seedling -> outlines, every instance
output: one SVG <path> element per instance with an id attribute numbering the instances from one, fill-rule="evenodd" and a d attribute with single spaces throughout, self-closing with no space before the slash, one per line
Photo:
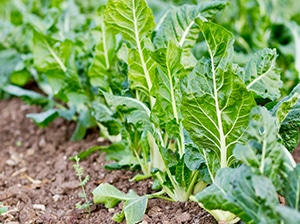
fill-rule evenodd
<path id="1" fill-rule="evenodd" d="M 79 196 L 80 197 L 84 199 L 85 203 L 81 204 L 80 202 L 76 203 L 75 207 L 78 209 L 85 210 L 90 214 L 90 208 L 92 204 L 88 199 L 87 196 L 85 189 L 85 185 L 86 185 L 90 178 L 89 175 L 86 175 L 83 179 L 84 172 L 84 168 L 80 166 L 79 162 L 80 160 L 77 155 L 74 157 L 76 164 L 73 165 L 73 166 L 76 173 L 76 177 L 77 175 L 80 182 L 79 185 L 80 186 L 82 191 L 78 194 Z"/>
<path id="2" fill-rule="evenodd" d="M 4 203 L 0 202 L 0 215 L 5 214 L 3 213 L 7 212 L 8 208 L 7 206 L 3 206 L 3 204 Z"/>

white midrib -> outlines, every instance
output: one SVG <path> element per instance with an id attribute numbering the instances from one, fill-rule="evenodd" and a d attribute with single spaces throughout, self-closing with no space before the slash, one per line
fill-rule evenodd
<path id="1" fill-rule="evenodd" d="M 192 26 L 193 26 L 195 22 L 193 21 L 191 21 L 191 22 L 185 30 L 183 34 L 179 43 L 180 47 L 183 47 L 184 41 L 185 41 L 188 34 Z"/>
<path id="2" fill-rule="evenodd" d="M 101 24 L 102 28 L 102 32 L 103 48 L 103 52 L 104 50 L 103 54 L 104 52 L 105 62 L 106 70 L 109 70 L 110 66 L 109 60 L 108 57 L 107 45 L 106 38 L 106 27 L 104 25 L 104 20 Z"/>
<path id="3" fill-rule="evenodd" d="M 172 104 L 173 114 L 175 118 L 177 123 L 179 122 L 178 113 L 177 111 L 175 98 L 174 93 L 174 89 L 171 75 L 170 70 L 168 64 L 167 66 L 168 76 L 170 85 L 170 89 Z"/>
<path id="4" fill-rule="evenodd" d="M 150 91 L 152 87 L 152 83 L 150 77 L 145 61 L 141 46 L 138 30 L 137 19 L 136 20 L 135 4 L 135 0 L 132 0 L 133 10 L 133 15 L 134 29 L 136 42 L 142 66 L 145 76 L 149 92 L 151 107 L 152 108 L 154 104 L 154 98 L 150 96 Z"/>
<path id="5" fill-rule="evenodd" d="M 182 123 L 179 122 L 178 112 L 177 110 L 175 97 L 174 92 L 174 88 L 172 80 L 172 78 L 168 64 L 167 63 L 168 79 L 169 77 L 170 89 L 171 94 L 172 106 L 173 114 L 175 118 L 177 123 L 179 124 L 180 130 L 180 137 L 179 148 L 179 152 L 180 156 L 183 156 L 184 152 L 184 137 Z"/>
<path id="6" fill-rule="evenodd" d="M 269 67 L 267 71 L 260 76 L 259 76 L 252 81 L 252 82 L 247 85 L 247 89 L 248 91 L 251 87 L 253 85 L 260 80 L 270 72 L 274 65 L 274 61 L 272 61 L 272 63 L 270 67 Z"/>
<path id="7" fill-rule="evenodd" d="M 45 45 L 46 43 L 47 48 L 56 61 L 59 65 L 63 71 L 64 72 L 68 71 L 67 70 L 67 69 L 61 60 L 52 49 L 49 45 L 47 41 L 45 40 L 44 39 Z"/>
<path id="8" fill-rule="evenodd" d="M 223 128 L 222 123 L 221 111 L 219 107 L 217 90 L 216 81 L 216 76 L 214 64 L 213 55 L 208 45 L 209 53 L 211 58 L 211 62 L 213 77 L 214 98 L 215 102 L 217 119 L 218 121 L 218 128 L 220 136 L 220 147 L 221 161 L 221 165 L 220 163 L 221 168 L 227 167 L 227 154 L 226 139 L 225 137 Z"/>
<path id="9" fill-rule="evenodd" d="M 264 167 L 265 163 L 266 149 L 267 151 L 266 146 L 267 148 L 266 143 L 266 141 L 263 141 L 262 150 L 262 157 L 260 166 L 259 170 L 260 169 L 261 174 L 264 174 Z"/>

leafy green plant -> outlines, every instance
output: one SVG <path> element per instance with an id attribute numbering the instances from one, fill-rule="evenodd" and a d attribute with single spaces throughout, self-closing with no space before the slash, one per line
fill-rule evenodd
<path id="1" fill-rule="evenodd" d="M 247 130 L 251 121 L 250 113 L 260 99 L 274 101 L 280 98 L 280 89 L 283 85 L 276 63 L 277 53 L 275 49 L 263 49 L 252 55 L 249 61 L 242 67 L 234 63 L 234 36 L 222 26 L 208 21 L 215 13 L 225 7 L 226 3 L 217 1 L 200 4 L 195 7 L 185 5 L 168 10 L 156 28 L 153 22 L 153 15 L 145 2 L 111 0 L 107 3 L 104 23 L 117 34 L 121 33 L 124 43 L 116 55 L 128 65 L 129 88 L 133 91 L 128 96 L 118 96 L 102 91 L 112 115 L 104 119 L 112 121 L 120 127 L 116 133 L 121 135 L 122 141 L 112 147 L 119 151 L 105 151 L 110 158 L 121 159 L 119 164 L 139 164 L 146 178 L 152 174 L 160 187 L 173 201 L 199 200 L 192 197 L 210 184 L 216 184 L 218 170 L 229 167 L 240 167 L 241 161 L 233 151 L 237 146 L 247 142 Z M 101 185 L 93 191 L 95 203 L 107 203 L 111 200 L 117 203 L 114 196 L 116 192 L 112 187 L 104 196 L 101 190 L 109 185 Z M 217 220 L 235 223 L 240 215 L 227 209 L 212 212 Z M 293 110 L 293 106 L 280 108 L 288 115 Z M 283 147 L 281 154 L 283 158 L 288 158 L 289 152 Z M 201 44 L 202 51 L 194 53 L 196 44 Z M 97 107 L 94 106 L 96 120 L 103 120 L 103 114 L 97 118 Z M 285 124 L 284 119 L 278 121 L 278 127 Z M 295 164 L 292 160 L 286 159 L 285 163 Z M 265 167 L 272 170 L 272 166 L 268 163 Z M 130 200 L 124 196 L 117 200 Z M 138 175 L 135 179 L 144 178 Z M 201 204 L 206 209 L 206 203 Z M 281 172 L 277 169 L 276 175 Z M 294 134 L 293 139 L 298 138 Z M 128 213 L 125 218 L 129 219 Z"/>
<path id="2" fill-rule="evenodd" d="M 112 169 L 128 168 L 141 169 L 141 173 L 131 179 L 136 180 L 153 177 L 156 193 L 140 196 L 132 191 L 125 193 L 108 184 L 102 184 L 93 191 L 94 203 L 104 203 L 106 207 L 112 207 L 124 200 L 123 212 L 114 216 L 114 220 L 121 222 L 125 217 L 128 223 L 136 223 L 142 219 L 149 198 L 158 197 L 173 201 L 197 201 L 219 221 L 233 224 L 240 219 L 248 223 L 294 223 L 288 219 L 295 216 L 298 221 L 298 169 L 290 154 L 299 142 L 299 85 L 297 85 L 299 26 L 297 3 L 282 7 L 280 1 L 237 0 L 232 2 L 220 1 L 188 1 L 196 5 L 182 5 L 183 1 L 172 1 L 179 6 L 172 5 L 169 1 L 143 1 L 116 0 L 100 1 L 97 11 L 90 13 L 96 1 L 89 3 L 69 1 L 29 4 L 16 0 L 18 8 L 6 1 L 0 3 L 5 9 L 1 15 L 0 36 L 4 38 L 0 45 L 0 83 L 1 95 L 9 94 L 17 96 L 29 103 L 41 105 L 45 112 L 26 115 L 42 126 L 46 126 L 57 117 L 78 121 L 72 140 L 83 139 L 87 128 L 98 125 L 103 136 L 113 143 L 107 147 L 93 147 L 81 153 L 82 157 L 100 149 L 106 153 L 106 159 L 117 161 L 105 167 Z M 87 199 L 84 187 L 89 178 L 83 178 L 83 171 L 76 156 L 75 169 L 79 179 L 85 204 L 77 207 L 89 210 L 90 203 Z M 33 80 L 42 91 L 42 94 L 28 90 L 22 86 Z M 278 205 L 277 194 L 284 196 L 287 202 L 286 206 Z M 286 6 L 291 13 L 281 13 Z M 267 190 L 260 188 L 264 185 Z"/>
<path id="3" fill-rule="evenodd" d="M 76 163 L 73 166 L 77 176 L 80 182 L 79 185 L 81 187 L 81 191 L 82 191 L 79 195 L 80 197 L 84 199 L 85 202 L 83 204 L 79 203 L 76 204 L 76 208 L 79 209 L 88 211 L 89 215 L 91 213 L 90 208 L 92 204 L 91 201 L 88 200 L 87 195 L 85 190 L 85 186 L 89 180 L 89 175 L 83 176 L 84 174 L 84 168 L 80 166 L 79 161 L 81 160 L 77 157 L 79 156 L 75 156 L 74 158 Z"/>
<path id="4" fill-rule="evenodd" d="M 282 144 L 277 141 L 278 135 L 278 125 L 276 122 L 276 117 L 272 116 L 270 112 L 261 107 L 256 107 L 252 109 L 250 123 L 246 135 L 247 140 L 245 144 L 239 144 L 235 146 L 234 153 L 235 157 L 244 162 L 244 165 L 234 169 L 231 168 L 221 169 L 217 172 L 215 183 L 196 195 L 197 200 L 204 204 L 207 209 L 220 209 L 229 211 L 239 216 L 245 223 L 298 223 L 300 217 L 298 201 L 299 187 L 299 163 L 297 166 Z M 286 205 L 280 205 L 277 192 L 279 192 L 286 200 Z"/>

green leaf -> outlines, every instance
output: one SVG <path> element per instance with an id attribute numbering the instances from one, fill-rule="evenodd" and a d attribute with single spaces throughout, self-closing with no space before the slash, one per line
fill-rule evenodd
<path id="1" fill-rule="evenodd" d="M 106 127 L 109 136 L 110 135 L 116 135 L 120 134 L 121 124 L 120 120 L 114 117 L 114 113 L 106 106 L 103 104 L 97 102 L 93 102 L 92 107 L 92 116 L 95 118 L 97 122 Z"/>
<path id="2" fill-rule="evenodd" d="M 0 215 L 1 215 L 8 211 L 8 207 L 7 206 L 3 206 L 1 202 L 0 203 Z"/>
<path id="3" fill-rule="evenodd" d="M 184 152 L 184 137 L 182 131 L 180 107 L 181 95 L 180 82 L 182 74 L 184 73 L 183 68 L 180 63 L 181 54 L 182 50 L 175 45 L 177 44 L 170 42 L 167 49 L 160 49 L 156 51 L 153 55 L 154 60 L 157 62 L 158 66 L 157 70 L 154 84 L 151 93 L 156 99 L 154 106 L 151 112 L 151 118 L 153 122 L 158 124 L 160 128 L 165 130 L 169 137 L 170 141 L 174 141 L 178 151 L 179 151 L 182 156 Z"/>
<path id="4" fill-rule="evenodd" d="M 161 25 L 158 29 L 157 33 L 154 40 L 154 44 L 156 48 L 166 48 L 169 42 L 173 42 L 178 44 L 183 50 L 183 56 L 181 60 L 185 68 L 189 67 L 193 67 L 196 63 L 194 56 L 191 54 L 191 50 L 194 46 L 198 38 L 200 30 L 198 26 L 195 23 L 195 18 L 199 17 L 209 19 L 226 6 L 226 1 L 216 1 L 214 2 L 203 2 L 196 5 L 184 5 L 177 7 L 173 7 L 168 10 Z"/>
<path id="5" fill-rule="evenodd" d="M 34 31 L 34 46 L 33 50 L 34 60 L 34 64 L 37 69 L 42 72 L 45 72 L 49 70 L 60 70 L 64 72 L 68 71 L 67 70 L 67 68 L 63 61 L 67 61 L 61 58 L 58 50 L 52 47 L 53 46 L 59 41 L 55 40 L 45 36 L 42 34 L 36 31 Z"/>
<path id="6" fill-rule="evenodd" d="M 112 218 L 113 221 L 120 223 L 124 220 L 125 216 L 123 209 L 120 213 L 115 213 L 113 217 Z"/>
<path id="7" fill-rule="evenodd" d="M 74 157 L 69 157 L 69 160 L 74 161 L 75 161 L 75 157 L 79 158 L 81 160 L 86 158 L 92 154 L 93 153 L 97 151 L 99 151 L 105 147 L 106 146 L 95 146 L 91 147 L 86 150 L 82 151 L 77 155 Z"/>
<path id="8" fill-rule="evenodd" d="M 31 118 L 39 127 L 46 127 L 55 119 L 60 115 L 56 109 L 50 109 L 46 111 L 41 113 L 27 114 L 26 115 L 27 118 Z"/>
<path id="9" fill-rule="evenodd" d="M 148 199 L 146 196 L 141 196 L 143 197 L 137 197 L 133 199 L 131 199 L 125 202 L 124 207 L 124 211 L 127 223 L 138 223 L 142 220 L 146 210 Z"/>
<path id="10" fill-rule="evenodd" d="M 117 163 L 111 164 L 106 165 L 106 167 L 110 167 L 112 169 L 119 169 L 123 167 L 134 166 L 138 164 L 138 160 L 137 159 L 133 154 L 134 153 L 130 150 L 129 143 L 125 140 L 123 140 L 112 144 L 106 148 L 100 151 L 106 154 L 106 160 L 110 161 L 112 160 L 117 161 Z"/>
<path id="11" fill-rule="evenodd" d="M 155 64 L 150 56 L 150 50 L 152 49 L 152 45 L 149 39 L 155 25 L 151 9 L 148 6 L 145 0 L 109 0 L 107 4 L 106 22 L 110 28 L 116 31 L 117 33 L 121 33 L 124 39 L 130 43 L 131 47 L 129 53 L 128 64 L 130 68 L 129 73 L 129 78 L 132 83 L 131 88 L 140 90 L 147 97 L 146 102 L 149 102 L 151 106 L 154 104 L 153 100 L 150 96 L 150 91 L 152 87 L 153 79 L 153 73 L 155 66 Z"/>
<path id="12" fill-rule="evenodd" d="M 277 211 L 279 217 L 283 220 L 285 224 L 299 224 L 300 222 L 300 212 L 295 209 L 290 208 L 285 206 L 280 206 L 280 205 L 276 207 L 276 211 Z"/>
<path id="13" fill-rule="evenodd" d="M 52 89 L 52 94 L 63 101 L 67 101 L 65 94 L 69 94 L 71 92 L 76 92 L 82 88 L 77 72 L 75 61 L 75 50 L 73 42 L 67 39 L 62 42 L 51 38 L 40 33 L 34 30 L 34 44 L 33 53 L 34 65 L 38 71 L 44 73 L 47 78 L 50 85 Z M 64 92 L 66 89 L 66 93 Z"/>
<path id="14" fill-rule="evenodd" d="M 261 107 L 255 107 L 251 112 L 249 127 L 245 135 L 245 143 L 241 144 L 237 144 L 234 150 L 234 154 L 236 158 L 240 160 L 247 165 L 251 167 L 255 172 L 265 176 L 271 179 L 276 188 L 281 187 L 281 183 L 278 178 L 278 174 L 281 173 L 282 168 L 284 161 L 283 151 L 283 147 L 277 140 L 277 134 L 278 130 L 277 127 L 276 120 L 265 108 Z"/>
<path id="15" fill-rule="evenodd" d="M 14 72 L 17 65 L 18 64 L 21 62 L 22 62 L 22 58 L 20 54 L 14 49 L 6 49 L 0 51 L 0 87 L 4 84 L 9 80 L 9 76 Z"/>
<path id="16" fill-rule="evenodd" d="M 95 126 L 96 125 L 95 122 L 94 118 L 91 116 L 91 112 L 86 108 L 82 110 L 81 109 L 77 122 L 76 127 L 71 137 L 72 142 L 73 141 L 77 141 L 83 139 L 86 133 L 87 129 Z"/>
<path id="17" fill-rule="evenodd" d="M 225 211 L 229 211 L 240 217 L 242 221 L 250 224 L 261 223 L 280 223 L 276 214 L 275 207 L 279 205 L 275 188 L 274 187 L 269 179 L 262 176 L 254 175 L 249 167 L 242 166 L 235 169 L 228 168 L 220 169 L 217 173 L 214 183 L 195 196 L 203 204 L 206 209 L 211 210 L 220 209 Z"/>
<path id="18" fill-rule="evenodd" d="M 119 109 L 118 110 L 124 113 L 129 113 L 135 110 L 141 111 L 140 112 L 145 119 L 149 119 L 150 115 L 150 111 L 148 107 L 140 101 L 136 99 L 132 98 L 119 96 L 115 96 L 111 94 L 103 92 L 105 99 L 110 107 L 115 110 Z"/>
<path id="19" fill-rule="evenodd" d="M 154 20 L 151 9 L 147 5 L 146 1 L 142 0 L 108 0 L 106 7 L 106 22 L 110 28 L 121 34 L 132 46 L 136 46 L 142 42 L 146 37 L 150 36 L 155 25 Z"/>
<path id="20" fill-rule="evenodd" d="M 285 184 L 285 193 L 286 205 L 294 209 L 299 212 L 300 210 L 300 164 L 298 164 L 295 168 L 294 170 L 289 173 L 288 174 L 287 181 Z M 298 216 L 300 217 L 300 213 L 297 214 L 299 214 Z"/>
<path id="21" fill-rule="evenodd" d="M 138 198 L 139 196 L 131 191 L 131 193 L 126 194 L 122 192 L 115 187 L 109 184 L 105 183 L 104 184 L 100 184 L 97 188 L 94 189 L 92 193 L 93 195 L 93 202 L 96 204 L 102 203 L 104 204 L 106 208 L 111 208 L 118 204 L 120 202 Z"/>
<path id="22" fill-rule="evenodd" d="M 193 71 L 182 82 L 183 94 L 181 110 L 184 118 L 183 123 L 191 138 L 198 148 L 207 162 L 210 171 L 211 177 L 215 176 L 215 172 L 218 167 L 226 167 L 232 164 L 234 160 L 232 153 L 235 144 L 240 141 L 248 124 L 250 111 L 255 104 L 252 94 L 248 92 L 245 86 L 239 78 L 235 75 L 230 66 L 231 60 L 233 39 L 232 34 L 225 29 L 215 24 L 207 22 L 203 23 L 198 21 L 202 31 L 201 31 L 208 46 L 209 58 L 204 58 L 198 62 Z M 218 161 L 216 165 L 215 158 Z"/>
<path id="23" fill-rule="evenodd" d="M 291 92 L 288 96 L 284 97 L 272 110 L 272 114 L 276 115 L 277 121 L 280 126 L 279 133 L 282 139 L 282 144 L 291 152 L 297 147 L 299 140 L 299 132 L 298 130 L 300 126 L 300 97 L 299 99 L 300 93 L 300 84 L 298 84 Z"/>
<path id="24" fill-rule="evenodd" d="M 242 73 L 242 79 L 246 85 L 247 89 L 255 93 L 259 96 L 263 98 L 268 98 L 272 100 L 278 99 L 280 96 L 280 89 L 284 83 L 280 79 L 280 74 L 279 70 L 276 66 L 276 60 L 277 56 L 276 49 L 270 50 L 272 49 L 265 49 L 256 53 L 252 59 L 246 64 L 244 73 Z"/>
<path id="25" fill-rule="evenodd" d="M 15 96 L 22 98 L 25 102 L 32 104 L 43 105 L 49 104 L 52 101 L 40 94 L 30 90 L 26 90 L 17 86 L 11 85 L 7 85 L 2 88 L 2 89 L 8 93 Z"/>
<path id="26" fill-rule="evenodd" d="M 107 92 L 109 90 L 110 82 L 109 83 L 111 69 L 114 64 L 113 64 L 116 57 L 115 48 L 116 50 L 116 40 L 115 36 L 112 32 L 107 29 L 104 19 L 106 9 L 105 6 L 102 6 L 97 9 L 96 16 L 96 25 L 100 32 L 98 42 L 97 42 L 95 55 L 92 63 L 88 71 L 88 76 L 90 77 L 90 81 L 91 85 L 100 87 Z"/>
<path id="27" fill-rule="evenodd" d="M 16 71 L 11 74 L 10 79 L 11 83 L 16 85 L 21 86 L 25 85 L 29 80 L 31 78 L 31 74 L 26 70 L 21 70 L 23 71 Z"/>
<path id="28" fill-rule="evenodd" d="M 200 169 L 201 165 L 204 164 L 205 164 L 205 160 L 202 155 L 203 154 L 199 153 L 198 149 L 194 148 L 188 148 L 188 149 L 184 155 L 184 161 L 187 167 L 191 170 L 196 170 Z"/>
<path id="29" fill-rule="evenodd" d="M 155 78 L 155 83 L 152 89 L 152 95 L 156 96 L 156 101 L 151 113 L 158 117 L 157 119 L 162 123 L 167 123 L 175 119 L 178 124 L 179 122 L 179 103 L 181 98 L 180 83 L 181 74 L 183 69 L 180 63 L 181 53 L 183 51 L 172 42 L 169 42 L 167 49 L 160 49 L 155 52 L 152 56 L 158 65 L 158 69 Z"/>

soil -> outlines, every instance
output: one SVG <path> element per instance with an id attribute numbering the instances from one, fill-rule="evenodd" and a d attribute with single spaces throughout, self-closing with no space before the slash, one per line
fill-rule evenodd
<path id="1" fill-rule="evenodd" d="M 8 212 L 0 216 L 0 222 L 13 224 L 18 223 L 24 224 L 35 223 L 47 223 L 73 224 L 77 223 L 90 224 L 106 224 L 115 223 L 111 219 L 115 212 L 120 212 L 122 204 L 112 209 L 107 209 L 102 205 L 93 205 L 91 214 L 75 208 L 75 204 L 82 201 L 78 195 L 80 191 L 79 182 L 73 168 L 74 162 L 69 161 L 68 158 L 75 155 L 79 152 L 93 146 L 108 144 L 105 140 L 99 138 L 99 130 L 90 130 L 84 140 L 76 142 L 69 141 L 76 124 L 58 118 L 46 128 L 39 128 L 30 119 L 26 118 L 26 114 L 40 112 L 40 108 L 26 105 L 19 99 L 13 99 L 0 101 L 0 201 L 3 205 L 8 206 Z M 208 213 L 201 209 L 197 203 L 190 202 L 184 203 L 174 203 L 159 199 L 150 199 L 142 224 L 171 224 L 184 223 L 211 224 L 216 222 Z M 124 192 L 128 192 L 131 188 L 140 195 L 151 192 L 151 181 L 129 182 L 128 179 L 134 176 L 133 172 L 124 170 L 110 171 L 103 169 L 106 163 L 104 154 L 95 153 L 79 163 L 84 167 L 85 173 L 90 175 L 90 180 L 86 186 L 89 199 L 92 200 L 92 192 L 100 183 L 109 182 Z"/>

